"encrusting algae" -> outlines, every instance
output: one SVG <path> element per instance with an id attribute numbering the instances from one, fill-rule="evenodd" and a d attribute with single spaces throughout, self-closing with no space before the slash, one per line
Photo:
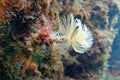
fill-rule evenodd
<path id="1" fill-rule="evenodd" d="M 117 32 L 118 31 L 113 28 L 120 10 L 119 8 L 120 1 L 118 0 L 104 0 L 1 0 L 0 3 L 0 60 L 0 80 L 72 80 L 101 80 L 104 72 L 107 68 L 107 60 L 109 59 L 111 48 L 112 42 Z M 78 54 L 82 52 L 84 54 Z"/>

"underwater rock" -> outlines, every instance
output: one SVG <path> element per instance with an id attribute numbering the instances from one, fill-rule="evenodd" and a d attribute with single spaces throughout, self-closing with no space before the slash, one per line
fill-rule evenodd
<path id="1" fill-rule="evenodd" d="M 117 33 L 117 29 L 114 29 L 114 25 L 116 24 L 120 10 L 120 1 L 118 0 L 62 0 L 8 0 L 1 0 L 0 3 L 0 59 L 0 80 L 99 80 L 104 79 L 104 71 L 107 70 L 108 65 L 107 65 L 109 57 L 110 57 L 111 47 L 113 41 Z M 93 39 L 94 43 L 92 47 L 88 51 L 81 54 L 76 53 L 73 49 L 69 48 L 71 49 L 65 53 L 67 54 L 62 55 L 58 53 L 57 49 L 53 46 L 56 42 L 53 35 L 52 34 L 59 31 L 59 26 L 60 28 L 59 22 L 61 17 L 64 17 L 70 13 L 72 13 L 74 17 L 72 18 L 77 18 L 81 20 L 82 23 L 89 27 L 94 38 Z M 113 71 L 113 72 L 116 76 L 118 74 Z M 109 77 L 112 74 L 108 74 Z M 59 46 L 62 47 L 64 46 Z"/>

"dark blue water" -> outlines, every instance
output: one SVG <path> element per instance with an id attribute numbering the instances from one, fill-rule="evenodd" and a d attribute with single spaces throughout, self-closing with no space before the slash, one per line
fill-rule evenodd
<path id="1" fill-rule="evenodd" d="M 117 70 L 120 74 L 120 15 L 118 16 L 119 18 L 117 24 L 115 24 L 114 28 L 118 29 L 118 32 L 113 42 L 112 49 L 111 53 L 110 54 L 111 56 L 109 60 L 109 65 L 110 65 L 108 69 L 113 70 Z"/>

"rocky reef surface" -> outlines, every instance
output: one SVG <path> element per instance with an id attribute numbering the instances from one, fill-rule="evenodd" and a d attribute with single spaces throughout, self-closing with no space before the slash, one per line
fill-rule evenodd
<path id="1" fill-rule="evenodd" d="M 119 34 L 117 29 L 115 28 L 114 27 L 118 20 L 118 16 L 120 13 L 120 1 L 118 0 L 1 0 L 0 3 L 0 59 L 0 80 L 108 80 L 105 75 L 108 71 L 107 70 L 108 64 L 108 60 L 110 56 L 111 48 L 114 39 L 117 33 Z M 57 31 L 59 27 L 59 22 L 60 18 L 65 16 L 70 13 L 71 13 L 73 14 L 75 18 L 79 18 L 91 31 L 93 35 L 94 39 L 94 43 L 91 49 L 82 54 L 76 52 L 72 49 L 64 54 L 59 54 L 59 53 L 53 45 L 54 45 L 56 41 L 55 41 L 51 35 L 53 31 Z M 111 74 L 106 75 L 110 77 Z M 118 79 L 119 80 L 119 76 Z"/>

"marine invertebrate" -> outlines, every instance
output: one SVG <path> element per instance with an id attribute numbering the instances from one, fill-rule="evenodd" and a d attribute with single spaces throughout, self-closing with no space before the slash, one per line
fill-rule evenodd
<path id="1" fill-rule="evenodd" d="M 45 16 L 42 16 L 44 22 L 42 26 L 38 18 L 36 21 L 36 24 L 39 29 L 39 33 L 38 36 L 41 37 L 49 37 L 51 35 L 48 33 L 51 33 L 52 27 L 53 26 L 51 21 L 45 18 Z"/>
<path id="2" fill-rule="evenodd" d="M 80 19 L 75 19 L 74 21 L 74 18 L 72 14 L 70 14 L 70 16 L 69 14 L 65 20 L 65 18 L 61 19 L 59 25 L 60 23 L 60 27 L 59 32 L 57 35 L 59 42 L 57 43 L 61 45 L 62 42 L 63 48 L 63 52 L 64 52 L 69 49 L 70 46 L 72 46 L 72 47 L 75 51 L 79 53 L 83 53 L 89 49 L 92 45 L 93 43 L 93 39 L 92 34 L 88 28 L 87 28 L 85 24 L 82 24 Z M 58 48 L 60 48 L 59 46 Z"/>
<path id="3" fill-rule="evenodd" d="M 53 41 L 51 37 L 53 35 L 51 34 L 52 32 L 52 25 L 53 27 L 52 22 L 53 21 L 49 21 L 51 20 L 45 18 L 45 16 L 41 17 L 43 18 L 44 22 L 45 23 L 41 24 L 38 18 L 36 21 L 36 25 L 39 29 L 37 33 L 35 34 L 38 40 L 48 43 L 51 43 L 52 45 Z"/>

